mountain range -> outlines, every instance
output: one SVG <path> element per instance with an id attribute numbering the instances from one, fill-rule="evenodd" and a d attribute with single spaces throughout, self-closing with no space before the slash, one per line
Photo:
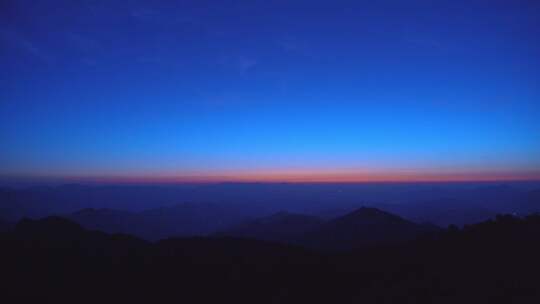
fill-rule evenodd
<path id="1" fill-rule="evenodd" d="M 505 213 L 521 215 L 540 210 L 540 183 L 461 183 L 361 184 L 298 184 L 276 183 L 237 183 L 158 185 L 82 185 L 76 184 L 56 186 L 38 186 L 23 188 L 0 188 L 0 219 L 11 222 L 16 222 L 24 217 L 37 218 L 53 215 L 64 215 L 74 213 L 84 209 L 106 209 L 136 213 L 183 205 L 190 206 L 197 204 L 209 211 L 207 206 L 225 206 L 240 213 L 236 217 L 241 220 L 252 219 L 270 215 L 283 210 L 293 213 L 312 215 L 328 220 L 348 213 L 362 206 L 369 206 L 390 212 L 417 223 L 428 222 L 444 227 L 450 224 L 463 225 L 485 220 L 499 213 Z M 199 230 L 199 226 L 192 229 Z"/>
<path id="2" fill-rule="evenodd" d="M 369 246 L 398 243 L 414 239 L 426 234 L 437 231 L 438 227 L 431 225 L 422 225 L 411 222 L 400 217 L 374 208 L 362 207 L 345 215 L 327 221 L 311 216 L 281 212 L 270 216 L 257 219 L 234 227 L 217 234 L 224 236 L 240 237 L 274 241 L 295 244 L 320 250 L 349 250 Z"/>
<path id="3" fill-rule="evenodd" d="M 187 203 L 171 206 L 163 207 L 136 212 L 107 209 L 84 209 L 64 216 L 77 222 L 89 229 L 100 230 L 113 233 L 129 233 L 150 240 L 157 240 L 174 236 L 197 236 L 208 235 L 249 218 L 254 212 L 248 207 L 239 207 L 233 204 L 224 205 L 220 204 Z"/>

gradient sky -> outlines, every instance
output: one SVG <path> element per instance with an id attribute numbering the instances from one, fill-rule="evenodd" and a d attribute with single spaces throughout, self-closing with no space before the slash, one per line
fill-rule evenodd
<path id="1" fill-rule="evenodd" d="M 105 180 L 176 181 L 266 180 L 271 181 L 334 181 L 540 179 L 540 1 L 325 1 L 75 1 L 3 0 L 0 5 L 0 175 L 5 177 L 78 178 Z"/>

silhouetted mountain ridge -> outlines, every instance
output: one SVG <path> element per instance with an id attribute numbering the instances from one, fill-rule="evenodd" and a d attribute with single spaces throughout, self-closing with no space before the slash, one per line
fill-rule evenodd
<path id="1" fill-rule="evenodd" d="M 272 215 L 247 222 L 219 233 L 220 235 L 268 240 L 290 243 L 320 250 L 336 250 L 340 251 L 376 245 L 389 244 L 411 240 L 427 233 L 431 233 L 438 230 L 434 225 L 418 224 L 408 221 L 398 216 L 375 208 L 362 207 L 342 216 L 326 222 L 316 217 L 282 211 Z"/>
<path id="2" fill-rule="evenodd" d="M 538 183 L 465 183 L 369 184 L 299 184 L 277 183 L 226 183 L 222 184 L 191 184 L 169 185 L 84 185 L 80 184 L 52 187 L 0 188 L 0 218 L 14 223 L 24 217 L 37 218 L 53 215 L 71 214 L 85 208 L 118 210 L 138 213 L 153 209 L 166 208 L 181 205 L 214 204 L 217 213 L 222 212 L 219 206 L 225 206 L 231 210 L 227 216 L 234 212 L 240 213 L 233 217 L 255 218 L 275 213 L 285 209 L 295 213 L 309 214 L 328 219 L 354 210 L 359 207 L 358 202 L 391 212 L 410 220 L 422 222 L 428 221 L 441 226 L 446 226 L 451 223 L 462 225 L 484 220 L 498 213 L 508 213 L 525 214 L 531 210 L 537 210 L 538 200 L 527 205 L 519 202 L 532 199 L 528 192 L 538 188 Z M 212 223 L 219 221 L 219 217 L 212 217 L 207 227 L 200 226 L 200 221 L 194 221 L 194 227 L 182 227 L 190 233 L 214 233 Z M 240 222 L 226 222 L 220 229 Z M 184 221 L 189 224 L 189 216 Z"/>
<path id="3" fill-rule="evenodd" d="M 254 211 L 246 206 L 197 203 L 187 203 L 171 206 L 161 207 L 138 212 L 131 212 L 119 210 L 87 208 L 65 216 L 88 228 L 114 233 L 129 233 L 150 240 L 156 240 L 174 236 L 198 236 L 207 235 L 233 224 L 240 222 L 251 215 Z"/>
<path id="4" fill-rule="evenodd" d="M 387 244 L 406 241 L 414 239 L 424 234 L 433 232 L 429 226 L 417 224 L 406 220 L 398 216 L 375 208 L 366 207 L 362 207 L 352 212 L 325 223 L 318 228 L 308 234 L 303 238 L 302 243 L 314 248 L 326 250 L 347 250 L 369 246 Z"/>

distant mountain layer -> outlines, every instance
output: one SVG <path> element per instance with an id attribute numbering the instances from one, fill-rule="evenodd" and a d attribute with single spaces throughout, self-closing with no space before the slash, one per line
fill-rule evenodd
<path id="1" fill-rule="evenodd" d="M 398 216 L 373 208 L 362 207 L 350 213 L 327 222 L 314 230 L 306 234 L 302 239 L 302 243 L 317 249 L 346 250 L 371 246 L 397 243 L 411 240 L 428 233 L 434 232 L 433 226 L 420 225 L 406 220 Z"/>
<path id="2" fill-rule="evenodd" d="M 229 209 L 243 212 L 236 217 L 241 218 L 247 214 L 250 219 L 275 213 L 281 210 L 287 210 L 293 213 L 310 214 L 328 220 L 345 214 L 363 206 L 371 206 L 387 211 L 416 222 L 430 222 L 440 226 L 469 224 L 489 218 L 499 213 L 524 214 L 540 210 L 539 183 L 466 183 L 432 184 L 428 183 L 408 184 L 307 184 L 225 183 L 223 184 L 195 184 L 142 186 L 114 185 L 67 185 L 54 187 L 0 188 L 0 219 L 15 222 L 24 217 L 37 218 L 53 215 L 68 214 L 84 209 L 109 209 L 137 213 L 155 209 L 194 204 L 208 204 L 218 206 L 225 206 Z M 210 217 L 210 222 L 217 219 Z"/>
<path id="3" fill-rule="evenodd" d="M 296 242 L 307 233 L 314 230 L 319 227 L 325 222 L 321 219 L 313 216 L 291 213 L 282 211 L 270 216 L 256 219 L 234 226 L 217 234 L 218 235 L 246 238 L 284 242 Z"/>
<path id="4" fill-rule="evenodd" d="M 219 234 L 223 235 L 286 242 L 323 250 L 347 250 L 369 246 L 396 243 L 414 239 L 420 236 L 437 230 L 434 226 L 422 225 L 411 222 L 392 214 L 373 208 L 363 207 L 345 215 L 329 221 L 324 221 L 318 218 L 304 215 L 281 212 L 268 217 L 258 219 L 232 228 Z"/>
<path id="5" fill-rule="evenodd" d="M 486 220 L 500 213 L 523 215 L 540 210 L 540 191 L 531 186 L 526 188 L 515 185 L 364 185 L 333 184 L 329 185 L 253 184 L 217 184 L 213 185 L 146 186 L 91 186 L 73 185 L 19 189 L 0 188 L 0 219 L 12 224 L 24 217 L 37 218 L 52 215 L 62 215 L 81 224 L 86 228 L 113 233 L 127 233 L 149 240 L 156 240 L 173 236 L 203 236 L 218 233 L 243 237 L 315 246 L 322 242 L 326 248 L 333 240 L 343 244 L 350 242 L 350 246 L 361 245 L 353 238 L 359 236 L 367 244 L 382 240 L 386 242 L 408 239 L 408 235 L 421 234 L 427 227 L 422 225 L 416 226 L 403 222 L 399 225 L 386 216 L 387 223 L 379 225 L 372 223 L 365 228 L 360 224 L 366 220 L 360 218 L 352 224 L 345 221 L 336 224 L 335 220 L 357 210 L 359 206 L 371 206 L 398 216 L 407 221 L 422 223 L 428 222 L 443 227 L 453 224 L 461 226 Z M 348 225 L 359 225 L 359 231 L 351 235 L 340 232 L 340 227 L 353 228 Z M 385 231 L 389 231 L 400 225 L 399 233 L 391 233 L 395 240 L 384 235 Z M 361 201 L 365 198 L 373 200 L 369 205 Z M 361 235 L 366 230 L 372 230 L 371 235 Z M 285 210 L 289 212 L 275 214 L 279 210 Z"/>
<path id="6" fill-rule="evenodd" d="M 207 204 L 201 203 L 199 204 L 181 204 L 168 207 L 164 207 L 138 212 L 133 212 L 105 209 L 84 209 L 66 216 L 87 228 L 114 233 L 129 233 L 150 240 L 156 240 L 174 236 L 198 236 L 207 235 L 249 218 L 253 211 L 247 207 L 238 207 L 234 205 Z"/>
<path id="7" fill-rule="evenodd" d="M 177 236 L 199 236 L 210 235 L 217 231 L 216 236 L 228 236 L 280 242 L 295 244 L 317 248 L 329 248 L 337 250 L 341 250 L 383 243 L 387 244 L 412 239 L 433 230 L 425 226 L 413 223 L 394 215 L 372 208 L 363 207 L 341 217 L 328 221 L 324 221 L 316 217 L 306 215 L 284 212 L 280 212 L 267 217 L 263 217 L 252 220 L 244 220 L 239 216 L 240 210 L 231 210 L 222 206 L 206 204 L 187 204 L 170 207 L 159 208 L 138 213 L 104 209 L 85 209 L 67 216 L 88 229 L 99 230 L 112 233 L 123 233 L 130 234 L 150 240 L 155 240 Z"/>

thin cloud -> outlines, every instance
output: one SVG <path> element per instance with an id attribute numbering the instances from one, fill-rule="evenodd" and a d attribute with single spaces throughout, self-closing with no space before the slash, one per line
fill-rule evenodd
<path id="1" fill-rule="evenodd" d="M 306 42 L 302 40 L 291 36 L 287 36 L 277 40 L 276 42 L 277 46 L 286 52 L 308 57 L 312 58 L 315 57 L 311 49 Z"/>
<path id="2" fill-rule="evenodd" d="M 53 60 L 53 58 L 34 42 L 23 35 L 15 31 L 7 29 L 0 29 L 0 35 L 5 42 L 23 51 L 44 63 L 50 64 Z"/>
<path id="3" fill-rule="evenodd" d="M 218 58 L 217 62 L 221 65 L 237 72 L 243 75 L 249 72 L 254 68 L 260 64 L 260 61 L 255 58 L 250 56 L 240 55 L 233 55 L 235 56 L 227 55 L 223 55 Z"/>
<path id="4" fill-rule="evenodd" d="M 94 53 L 98 52 L 98 53 L 103 51 L 103 47 L 101 43 L 97 40 L 89 37 L 80 33 L 72 32 L 68 32 L 66 35 L 68 40 L 73 44 L 83 51 L 87 53 Z"/>
<path id="5" fill-rule="evenodd" d="M 237 63 L 239 70 L 241 74 L 244 74 L 248 72 L 258 64 L 258 61 L 252 58 L 246 57 L 240 57 Z"/>

